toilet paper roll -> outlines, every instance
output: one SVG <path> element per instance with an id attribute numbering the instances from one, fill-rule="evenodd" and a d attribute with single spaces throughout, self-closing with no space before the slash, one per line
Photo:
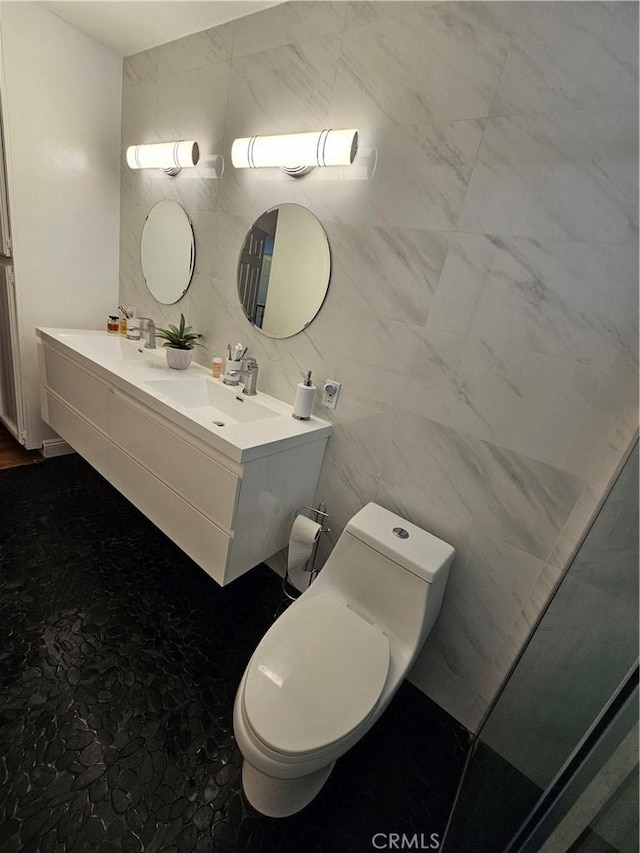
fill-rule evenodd
<path id="1" fill-rule="evenodd" d="M 315 543 L 321 533 L 321 525 L 300 514 L 295 519 L 289 540 L 288 559 L 288 571 L 293 580 L 297 572 L 304 569 L 305 564 L 310 557 Z"/>

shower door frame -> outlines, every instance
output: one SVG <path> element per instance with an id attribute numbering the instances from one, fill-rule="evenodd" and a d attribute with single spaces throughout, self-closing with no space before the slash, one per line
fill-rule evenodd
<path id="1" fill-rule="evenodd" d="M 506 849 L 504 853 L 537 853 L 586 788 L 627 735 L 638 719 L 638 697 L 639 669 L 637 660 L 634 666 L 542 796 Z"/>

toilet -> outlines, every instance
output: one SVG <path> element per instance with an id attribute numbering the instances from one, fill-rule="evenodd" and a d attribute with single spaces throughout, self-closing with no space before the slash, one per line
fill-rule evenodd
<path id="1" fill-rule="evenodd" d="M 336 761 L 370 729 L 388 705 L 417 656 L 439 612 L 454 552 L 450 545 L 374 503 L 369 503 L 349 521 L 317 580 L 273 623 L 252 655 L 239 686 L 234 707 L 234 731 L 243 759 L 242 777 L 245 796 L 258 811 L 271 817 L 284 817 L 298 812 L 318 794 Z"/>

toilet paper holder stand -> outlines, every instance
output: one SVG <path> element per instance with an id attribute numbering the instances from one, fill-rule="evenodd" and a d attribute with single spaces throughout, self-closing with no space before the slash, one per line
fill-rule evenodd
<path id="1" fill-rule="evenodd" d="M 306 563 L 304 569 L 305 572 L 309 573 L 309 587 L 315 579 L 320 571 L 315 566 L 319 542 L 322 534 L 330 532 L 330 528 L 326 525 L 330 515 L 326 512 L 327 507 L 324 502 L 320 502 L 317 507 L 305 505 L 298 508 L 294 513 L 294 520 L 300 514 L 305 514 L 311 517 L 311 520 L 321 525 L 319 534 L 314 543 L 311 554 Z M 301 594 L 298 590 L 294 593 L 290 592 L 290 587 L 294 588 L 289 579 L 288 569 L 285 566 L 285 571 L 282 586 L 282 590 L 289 602 L 293 601 Z"/>

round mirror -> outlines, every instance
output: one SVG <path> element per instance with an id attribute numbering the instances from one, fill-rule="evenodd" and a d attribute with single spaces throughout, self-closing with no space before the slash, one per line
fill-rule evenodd
<path id="1" fill-rule="evenodd" d="M 247 234 L 240 253 L 237 274 L 238 295 L 246 317 L 262 333 L 273 338 L 288 338 L 303 330 L 314 318 L 322 305 L 328 289 L 330 274 L 330 251 L 326 233 L 317 218 L 304 207 L 294 204 L 281 204 L 263 213 L 254 223 Z"/>
<path id="2" fill-rule="evenodd" d="M 195 257 L 195 241 L 191 223 L 182 207 L 176 201 L 164 200 L 157 203 L 150 212 L 145 222 L 141 239 L 141 258 L 143 274 L 148 288 L 157 301 L 164 304 L 173 304 L 181 298 L 189 287 L 194 269 Z"/>

